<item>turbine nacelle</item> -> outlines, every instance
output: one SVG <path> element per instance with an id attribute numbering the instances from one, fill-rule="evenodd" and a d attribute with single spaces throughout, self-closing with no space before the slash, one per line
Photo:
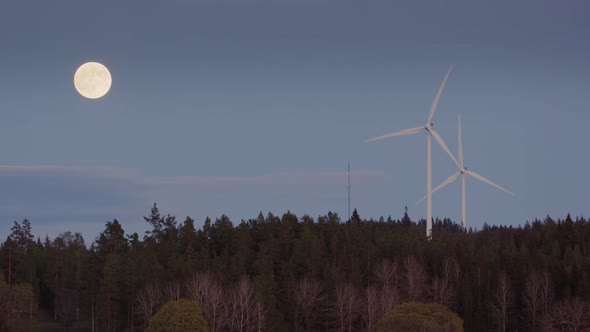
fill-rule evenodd
<path id="1" fill-rule="evenodd" d="M 460 117 L 459 115 L 458 128 L 458 151 L 459 161 L 456 163 L 459 170 L 450 176 L 430 192 L 431 195 L 461 177 L 462 183 L 462 216 L 461 221 L 463 230 L 466 230 L 466 225 L 465 180 L 467 176 L 468 176 L 485 183 L 510 195 L 514 195 L 513 193 L 482 176 L 474 172 L 467 169 L 464 165 L 462 146 L 461 123 Z M 429 193 L 416 202 L 418 204 L 429 196 Z M 431 134 L 436 132 L 432 129 L 427 129 Z M 454 157 L 451 158 L 455 161 Z"/>
<path id="2" fill-rule="evenodd" d="M 426 235 L 429 240 L 432 235 L 432 222 L 431 199 L 431 158 L 431 139 L 434 139 L 450 157 L 457 166 L 460 167 L 458 162 L 452 154 L 439 134 L 435 131 L 432 119 L 445 86 L 446 82 L 453 67 L 451 64 L 445 76 L 430 108 L 426 124 L 422 126 L 403 130 L 368 139 L 367 142 L 370 142 L 392 137 L 416 134 L 426 129 L 427 135 L 427 195 L 428 197 L 426 219 Z"/>

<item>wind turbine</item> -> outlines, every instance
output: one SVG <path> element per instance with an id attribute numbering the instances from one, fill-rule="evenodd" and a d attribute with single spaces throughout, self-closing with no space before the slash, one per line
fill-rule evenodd
<path id="1" fill-rule="evenodd" d="M 459 114 L 458 123 L 458 155 L 459 165 L 458 163 L 459 170 L 444 181 L 433 190 L 430 194 L 435 192 L 456 180 L 460 175 L 462 179 L 462 228 L 464 232 L 466 229 L 466 187 L 465 182 L 466 176 L 470 176 L 474 178 L 490 185 L 502 191 L 511 195 L 515 195 L 513 193 L 506 189 L 498 185 L 478 174 L 472 171 L 468 170 L 464 165 L 462 146 L 461 123 L 461 119 Z M 419 203 L 424 200 L 426 196 L 421 198 L 418 202 Z"/>
<path id="2" fill-rule="evenodd" d="M 416 134 L 424 130 L 426 131 L 427 135 L 427 205 L 426 228 L 426 236 L 430 239 L 432 235 L 432 208 L 431 191 L 432 187 L 431 168 L 431 137 L 433 137 L 437 142 L 447 153 L 454 162 L 455 164 L 459 166 L 458 162 L 438 133 L 434 130 L 434 126 L 432 120 L 434 114 L 444 87 L 454 65 L 451 65 L 448 70 L 444 78 L 432 104 L 430 109 L 428 118 L 424 126 L 407 129 L 372 138 L 366 141 L 370 142 L 392 137 Z"/>

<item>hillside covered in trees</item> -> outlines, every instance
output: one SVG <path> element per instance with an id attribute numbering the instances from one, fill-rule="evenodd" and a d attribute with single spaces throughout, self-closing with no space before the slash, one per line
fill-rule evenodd
<path id="1" fill-rule="evenodd" d="M 65 232 L 55 238 L 34 239 L 29 221 L 15 222 L 0 249 L 0 330 L 34 330 L 35 320 L 51 320 L 65 330 L 82 327 L 99 331 L 143 331 L 152 317 L 171 300 L 177 306 L 185 298 L 198 303 L 191 310 L 200 310 L 210 331 L 374 331 L 380 320 L 400 304 L 408 302 L 439 303 L 457 314 L 463 321 L 465 331 L 516 331 L 561 330 L 579 331 L 590 326 L 590 222 L 582 218 L 536 220 L 521 227 L 485 226 L 479 231 L 461 232 L 460 227 L 449 220 L 436 220 L 431 241 L 425 239 L 424 222 L 412 222 L 406 213 L 400 220 L 363 220 L 356 211 L 348 222 L 332 212 L 315 218 L 285 213 L 281 216 L 260 213 L 257 218 L 234 222 L 224 215 L 213 221 L 207 218 L 199 230 L 190 216 L 181 222 L 171 215 L 162 216 L 155 203 L 150 214 L 144 218 L 150 229 L 146 234 L 126 234 L 124 224 L 116 220 L 106 222 L 104 231 L 89 243 L 78 233 Z"/>

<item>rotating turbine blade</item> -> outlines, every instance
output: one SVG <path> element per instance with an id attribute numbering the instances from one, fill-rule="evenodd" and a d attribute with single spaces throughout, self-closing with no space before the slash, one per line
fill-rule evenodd
<path id="1" fill-rule="evenodd" d="M 436 131 L 431 127 L 429 131 L 438 143 L 446 152 L 452 160 L 461 170 L 461 166 L 450 150 L 447 146 L 444 141 Z"/>
<path id="2" fill-rule="evenodd" d="M 461 170 L 464 166 L 464 163 L 462 147 L 462 138 L 461 121 L 461 117 L 459 113 L 458 120 L 458 157 Z"/>
<path id="3" fill-rule="evenodd" d="M 427 126 L 431 123 L 434 113 L 438 104 L 440 97 L 445 86 L 447 80 L 453 67 L 453 65 L 451 65 L 448 70 L 442 82 L 436 95 L 430 110 L 428 120 L 426 124 Z"/>
<path id="4" fill-rule="evenodd" d="M 366 142 L 370 142 L 379 140 L 391 137 L 409 135 L 419 133 L 422 129 L 423 131 L 424 127 L 415 127 L 417 128 L 412 128 L 384 135 L 366 140 Z"/>
<path id="5" fill-rule="evenodd" d="M 514 194 L 506 189 L 496 184 L 480 175 L 472 171 L 466 170 L 465 169 L 465 173 L 470 176 L 472 176 L 472 177 L 488 184 L 500 190 L 513 196 L 514 196 Z"/>
<path id="6" fill-rule="evenodd" d="M 431 191 L 431 195 L 432 194 L 442 188 L 456 180 L 460 174 L 460 172 L 458 171 L 452 175 L 440 184 L 434 189 Z M 427 195 L 426 195 L 416 202 L 417 205 L 427 198 Z"/>

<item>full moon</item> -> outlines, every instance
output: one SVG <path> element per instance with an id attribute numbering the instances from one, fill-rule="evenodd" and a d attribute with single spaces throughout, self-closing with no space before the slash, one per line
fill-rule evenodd
<path id="1" fill-rule="evenodd" d="M 112 81 L 109 70 L 102 64 L 95 62 L 88 62 L 81 65 L 76 71 L 74 77 L 74 85 L 77 91 L 84 97 L 91 99 L 96 99 L 104 96 L 110 89 Z"/>

